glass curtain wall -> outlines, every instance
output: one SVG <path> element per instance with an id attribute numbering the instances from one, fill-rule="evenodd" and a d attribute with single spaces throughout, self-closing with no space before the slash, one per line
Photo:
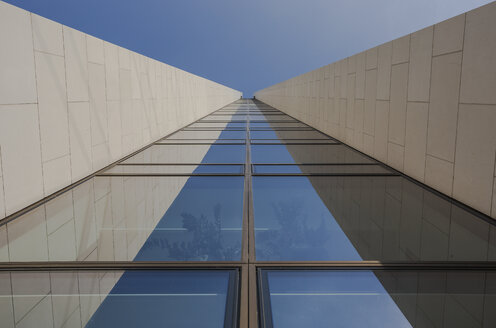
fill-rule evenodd
<path id="1" fill-rule="evenodd" d="M 406 177 L 385 165 L 259 101 L 241 99 L 140 150 L 87 178 L 23 210 L 0 221 L 0 319 L 3 327 L 239 327 L 496 327 L 496 228 L 493 220 Z"/>

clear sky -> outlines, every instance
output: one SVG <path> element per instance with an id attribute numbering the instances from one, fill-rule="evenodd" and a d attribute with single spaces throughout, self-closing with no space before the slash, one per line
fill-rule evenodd
<path id="1" fill-rule="evenodd" d="M 251 97 L 255 91 L 420 29 L 487 3 L 492 0 L 263 0 L 31 0 L 5 0 L 10 3 L 108 41 L 242 91 L 245 97 Z"/>

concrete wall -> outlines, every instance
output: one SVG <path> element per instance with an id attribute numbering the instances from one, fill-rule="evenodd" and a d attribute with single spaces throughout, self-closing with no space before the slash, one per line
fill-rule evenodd
<path id="1" fill-rule="evenodd" d="M 180 128 L 239 98 L 242 93 L 96 38 L 0 1 L 0 219 L 84 177 L 155 140 Z"/>
<path id="2" fill-rule="evenodd" d="M 442 192 L 496 218 L 496 184 L 495 177 L 496 139 L 496 1 L 487 5 L 347 58 L 259 91 L 254 95 L 259 99 Z"/>

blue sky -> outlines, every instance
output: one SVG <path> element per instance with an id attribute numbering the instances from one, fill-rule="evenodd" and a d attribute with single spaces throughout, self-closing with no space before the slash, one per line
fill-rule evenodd
<path id="1" fill-rule="evenodd" d="M 138 52 L 193 73 L 232 87 L 243 92 L 245 97 L 251 97 L 255 91 L 420 29 L 492 1 L 489 0 L 277 0 L 64 0 L 6 0 L 10 3 L 108 41 Z"/>

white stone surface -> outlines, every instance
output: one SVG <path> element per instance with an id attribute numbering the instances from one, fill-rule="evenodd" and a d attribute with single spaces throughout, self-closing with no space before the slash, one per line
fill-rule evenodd
<path id="1" fill-rule="evenodd" d="M 259 91 L 254 94 L 257 98 L 344 142 L 426 184 L 473 207 L 486 214 L 496 218 L 496 183 L 495 179 L 496 131 L 496 1 L 489 4 L 342 60 Z M 327 106 L 315 106 L 311 97 L 322 73 L 328 79 L 323 90 L 319 89 L 320 93 L 327 94 Z M 363 111 L 358 99 L 364 99 Z"/>
<path id="2" fill-rule="evenodd" d="M 7 216 L 119 159 L 239 98 L 242 93 L 154 60 L 0 1 L 0 39 L 2 46 L 0 56 L 0 218 Z"/>

